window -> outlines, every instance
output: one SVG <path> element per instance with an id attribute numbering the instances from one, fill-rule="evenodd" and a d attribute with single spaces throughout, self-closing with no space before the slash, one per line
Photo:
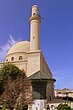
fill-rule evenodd
<path id="1" fill-rule="evenodd" d="M 14 61 L 14 57 L 13 58 L 12 56 L 11 61 Z"/>
<path id="2" fill-rule="evenodd" d="M 35 15 L 35 13 L 32 14 Z"/>
<path id="3" fill-rule="evenodd" d="M 19 60 L 22 60 L 23 59 L 22 56 L 19 56 Z"/>
<path id="4" fill-rule="evenodd" d="M 33 40 L 35 38 L 33 35 Z"/>
<path id="5" fill-rule="evenodd" d="M 8 59 L 5 60 L 8 61 Z"/>

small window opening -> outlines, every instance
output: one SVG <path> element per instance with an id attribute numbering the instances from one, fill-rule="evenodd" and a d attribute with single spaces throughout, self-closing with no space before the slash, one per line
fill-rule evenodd
<path id="1" fill-rule="evenodd" d="M 33 35 L 33 40 L 35 38 Z"/>
<path id="2" fill-rule="evenodd" d="M 8 61 L 8 59 L 5 60 Z"/>
<path id="3" fill-rule="evenodd" d="M 11 61 L 14 61 L 14 57 L 13 58 L 12 56 Z"/>
<path id="4" fill-rule="evenodd" d="M 22 60 L 23 59 L 22 56 L 19 56 L 19 60 Z"/>
<path id="5" fill-rule="evenodd" d="M 32 14 L 35 15 L 35 13 Z"/>

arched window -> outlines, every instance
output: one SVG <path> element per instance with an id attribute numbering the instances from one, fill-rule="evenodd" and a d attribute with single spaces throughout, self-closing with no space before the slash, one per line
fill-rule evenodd
<path id="1" fill-rule="evenodd" d="M 21 56 L 19 56 L 19 60 L 22 60 L 24 58 Z"/>
<path id="2" fill-rule="evenodd" d="M 14 57 L 13 58 L 12 56 L 11 61 L 14 61 Z"/>
<path id="3" fill-rule="evenodd" d="M 8 61 L 8 59 L 5 60 Z"/>
<path id="4" fill-rule="evenodd" d="M 35 15 L 35 13 L 32 14 Z"/>

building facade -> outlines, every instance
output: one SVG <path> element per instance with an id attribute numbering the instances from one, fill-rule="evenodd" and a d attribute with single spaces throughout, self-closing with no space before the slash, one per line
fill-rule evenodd
<path id="1" fill-rule="evenodd" d="M 66 97 L 68 97 L 66 96 L 71 97 L 73 98 L 73 90 L 66 88 L 65 88 L 60 90 L 58 89 L 59 90 L 54 90 L 55 94 L 55 97 L 63 97 L 61 98 Z"/>

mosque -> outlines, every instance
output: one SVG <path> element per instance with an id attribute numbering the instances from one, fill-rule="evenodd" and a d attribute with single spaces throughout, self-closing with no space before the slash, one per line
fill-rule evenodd
<path id="1" fill-rule="evenodd" d="M 41 17 L 40 17 L 38 12 L 39 10 L 38 11 L 38 7 L 37 5 L 33 5 L 32 8 L 32 14 L 29 20 L 30 20 L 30 41 L 22 41 L 15 44 L 11 47 L 6 56 L 5 62 L 0 62 L 0 69 L 2 65 L 6 62 L 12 62 L 10 63 L 14 64 L 19 67 L 19 68 L 24 70 L 27 76 L 32 81 L 33 93 L 35 96 L 34 102 L 32 106 L 32 109 L 30 110 L 44 110 L 45 106 L 45 100 L 52 100 L 54 97 L 54 82 L 56 81 L 52 76 L 52 74 L 47 64 L 43 54 L 40 48 L 40 29 Z"/>

